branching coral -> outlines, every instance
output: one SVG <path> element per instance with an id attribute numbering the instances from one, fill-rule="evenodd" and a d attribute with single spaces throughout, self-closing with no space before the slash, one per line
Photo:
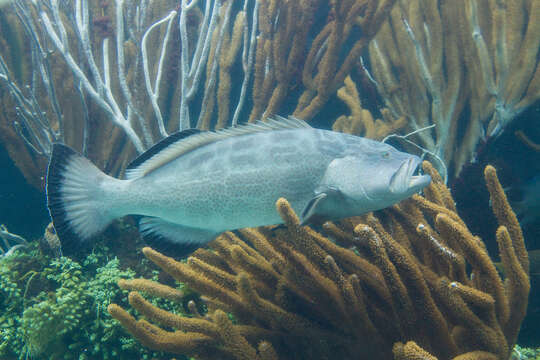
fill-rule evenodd
<path id="1" fill-rule="evenodd" d="M 432 175 L 434 182 L 425 190 L 425 197 L 416 196 L 379 213 L 322 225 L 328 238 L 308 227 L 300 226 L 298 218 L 285 199 L 277 200 L 276 207 L 286 226 L 242 230 L 222 234 L 206 249 L 199 249 L 184 264 L 148 248 L 143 249 L 144 255 L 173 277 L 203 295 L 208 311 L 203 317 L 192 305 L 193 317 L 178 316 L 155 307 L 137 292 L 141 287 L 134 281 L 123 281 L 118 285 L 130 291 L 129 301 L 147 320 L 138 320 L 113 303 L 108 309 L 138 340 L 151 348 L 194 356 L 200 359 L 329 359 L 389 358 L 404 359 L 434 358 L 447 359 L 508 359 L 526 310 L 529 287 L 527 254 L 519 225 L 506 199 L 493 167 L 486 167 L 485 177 L 499 225 L 496 235 L 502 261 L 507 272 L 504 280 L 500 278 L 481 240 L 470 233 L 458 215 L 449 191 L 429 163 L 424 163 L 424 170 Z M 161 296 L 164 286 L 145 282 L 146 293 Z"/>
<path id="2" fill-rule="evenodd" d="M 347 105 L 350 110 L 350 116 L 343 115 L 337 118 L 332 127 L 333 130 L 362 136 L 373 139 L 380 140 L 389 135 L 405 127 L 407 122 L 405 117 L 401 117 L 397 120 L 392 117 L 389 110 L 385 108 L 380 111 L 384 119 L 374 119 L 372 113 L 368 110 L 363 108 L 359 93 L 356 85 L 349 75 L 344 82 L 344 86 L 338 90 L 337 95 Z"/>
<path id="3" fill-rule="evenodd" d="M 307 121 L 315 116 L 342 84 L 354 65 L 358 57 L 378 31 L 397 0 L 372 1 L 368 0 L 350 0 L 323 2 L 317 0 L 295 1 L 275 1 L 261 1 L 259 13 L 260 38 L 257 43 L 253 90 L 253 106 L 249 119 L 253 121 L 277 113 L 291 94 L 300 81 L 302 85 L 300 97 L 296 100 L 294 115 Z M 316 21 L 317 17 L 327 6 L 330 10 L 326 15 L 326 22 Z M 314 39 L 310 41 L 310 33 L 316 34 Z"/>
<path id="4" fill-rule="evenodd" d="M 5 226 L 6 225 L 0 225 L 0 256 L 7 256 L 13 253 L 16 249 L 27 246 L 28 242 L 22 237 L 18 235 L 9 232 Z"/>
<path id="5" fill-rule="evenodd" d="M 540 99 L 540 69 L 538 57 L 540 46 L 540 4 L 536 1 L 512 0 L 413 0 L 402 1 L 394 8 L 388 21 L 370 44 L 369 55 L 373 77 L 386 106 L 395 118 L 407 116 L 409 130 L 416 130 L 434 124 L 436 128 L 416 134 L 420 144 L 444 161 L 450 173 L 458 173 L 463 165 L 472 159 L 479 141 L 499 134 L 513 120 L 529 106 Z M 440 170 L 445 168 L 436 164 Z"/>
<path id="6" fill-rule="evenodd" d="M 109 173 L 120 174 L 135 150 L 140 153 L 174 131 L 190 128 L 211 129 L 262 119 L 275 114 L 287 115 L 293 113 L 305 120 L 313 118 L 336 92 L 355 64 L 359 55 L 380 28 L 397 0 L 289 1 L 283 0 L 173 1 L 120 1 L 96 2 L 81 0 L 64 3 L 50 0 L 37 2 L 17 0 L 0 12 L 0 45 L 0 78 L 0 102 L 10 109 L 16 106 L 17 110 L 0 117 L 0 137 L 29 179 L 37 178 L 35 167 L 44 165 L 35 153 L 24 151 L 29 147 L 41 155 L 49 155 L 52 142 L 63 142 L 84 153 Z M 9 42 L 5 37 L 12 28 L 17 28 L 18 40 Z"/>

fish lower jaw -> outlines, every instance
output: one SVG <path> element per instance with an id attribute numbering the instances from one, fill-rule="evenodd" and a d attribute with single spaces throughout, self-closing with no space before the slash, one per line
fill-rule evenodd
<path id="1" fill-rule="evenodd" d="M 415 175 L 411 176 L 408 182 L 408 187 L 412 189 L 417 189 L 416 191 L 420 190 L 427 186 L 431 181 L 431 177 L 428 175 Z"/>

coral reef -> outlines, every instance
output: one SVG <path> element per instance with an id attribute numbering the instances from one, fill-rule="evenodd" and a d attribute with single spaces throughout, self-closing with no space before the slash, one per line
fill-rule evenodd
<path id="1" fill-rule="evenodd" d="M 118 286 L 129 291 L 129 303 L 145 318 L 137 320 L 117 304 L 109 304 L 108 311 L 141 343 L 153 349 L 193 356 L 199 359 L 353 359 L 366 358 L 389 359 L 509 359 L 527 306 L 529 261 L 520 227 L 508 203 L 493 166 L 485 167 L 485 178 L 499 226 L 496 232 L 500 255 L 505 271 L 505 279 L 500 277 L 481 239 L 471 234 L 457 213 L 450 192 L 430 163 L 424 162 L 423 170 L 432 175 L 433 182 L 425 191 L 425 197 L 417 195 L 379 213 L 348 219 L 339 223 L 324 223 L 321 228 L 327 237 L 307 226 L 300 226 L 298 218 L 285 199 L 278 200 L 276 206 L 285 226 L 256 228 L 224 233 L 210 244 L 210 249 L 199 249 L 185 262 L 179 262 L 149 248 L 143 248 L 145 256 L 178 281 L 201 294 L 208 311 L 205 315 L 190 301 L 191 317 L 168 312 L 153 305 L 138 292 L 143 289 L 149 295 L 173 298 L 178 295 L 174 289 L 146 280 L 122 280 Z"/>
<path id="2" fill-rule="evenodd" d="M 516 345 L 513 351 L 512 358 L 512 360 L 538 360 L 540 357 L 540 348 L 527 348 Z"/>
<path id="3" fill-rule="evenodd" d="M 362 107 L 362 102 L 356 85 L 349 75 L 344 82 L 344 86 L 338 90 L 337 95 L 347 105 L 350 110 L 350 115 L 342 115 L 338 117 L 332 126 L 332 130 L 352 134 L 358 135 L 373 139 L 380 140 L 393 133 L 396 133 L 407 125 L 407 119 L 403 116 L 397 119 L 393 118 L 388 109 L 385 108 L 380 111 L 384 119 L 374 119 L 372 113 L 368 110 Z"/>
<path id="4" fill-rule="evenodd" d="M 102 247 L 79 262 L 65 257 L 53 258 L 43 254 L 39 248 L 37 242 L 33 241 L 23 250 L 19 249 L 10 256 L 0 258 L 0 358 L 5 360 L 31 358 L 36 360 L 45 359 L 146 359 L 163 357 L 161 353 L 147 350 L 131 338 L 119 324 L 107 313 L 106 308 L 110 302 L 122 301 L 126 294 L 115 285 L 120 279 L 133 277 L 135 272 L 128 268 L 121 268 L 118 258 L 108 259 L 109 248 Z M 161 300 L 155 304 L 173 311 L 178 311 L 179 305 Z M 156 272 L 153 278 L 158 279 Z"/>
<path id="5" fill-rule="evenodd" d="M 8 152 L 11 158 L 24 175 L 28 182 L 39 188 L 41 187 L 41 182 L 40 178 L 46 165 L 46 159 L 39 156 L 25 145 L 24 140 L 18 135 L 13 121 L 17 118 L 16 104 L 9 95 L 9 91 L 3 86 L 0 86 L 0 140 Z M 29 77 L 26 72 L 29 66 L 28 60 L 23 54 L 27 52 L 22 34 L 24 34 L 22 27 L 17 21 L 15 15 L 5 11 L 0 10 L 0 46 L 10 56 L 5 59 L 10 66 L 12 76 L 20 81 L 28 81 Z"/>
<path id="6" fill-rule="evenodd" d="M 416 134 L 418 141 L 426 149 L 442 160 L 451 174 L 457 174 L 474 156 L 478 143 L 487 138 L 497 136 L 521 113 L 540 99 L 540 68 L 538 60 L 540 45 L 540 5 L 537 1 L 517 0 L 414 0 L 400 2 L 393 10 L 388 21 L 369 45 L 370 70 L 381 97 L 394 118 L 406 116 L 408 121 L 407 132 L 435 124 L 436 128 Z M 434 162 L 438 169 L 444 169 L 443 164 Z"/>
<path id="7" fill-rule="evenodd" d="M 51 142 L 61 141 L 79 150 L 112 175 L 119 175 L 135 152 L 140 153 L 172 132 L 189 128 L 212 129 L 265 118 L 271 115 L 293 115 L 309 121 L 323 110 L 338 119 L 335 128 L 379 139 L 390 132 L 414 133 L 417 143 L 433 156 L 432 160 L 445 179 L 459 173 L 464 164 L 473 159 L 479 142 L 497 136 L 525 110 L 540 99 L 540 70 L 538 59 L 540 40 L 538 2 L 527 0 L 357 0 L 323 1 L 250 0 L 166 1 L 119 2 L 78 0 L 61 6 L 55 1 L 29 2 L 18 0 L 0 10 L 0 107 L 0 139 L 28 180 L 37 186 L 44 166 L 42 155 L 48 155 Z M 382 109 L 363 109 L 346 77 L 359 72 L 370 79 L 383 103 Z M 325 106 L 335 96 L 344 100 L 352 110 L 349 116 L 332 112 L 341 108 Z M 370 91 L 363 83 L 358 92 Z M 382 119 L 373 120 L 377 111 Z"/>
<path id="8" fill-rule="evenodd" d="M 17 0 L 0 10 L 0 104 L 6 111 L 0 115 L 0 138 L 18 167 L 33 184 L 38 184 L 44 165 L 43 156 L 49 155 L 52 142 L 62 142 L 78 150 L 111 175 L 119 175 L 135 152 L 140 153 L 172 132 L 189 128 L 211 129 L 264 118 L 270 115 L 293 113 L 305 120 L 311 120 L 336 92 L 355 65 L 357 58 L 382 25 L 397 0 L 290 1 L 242 0 L 175 1 L 171 0 L 156 2 L 145 0 L 139 2 L 79 0 L 63 4 L 51 0 L 36 2 Z"/>

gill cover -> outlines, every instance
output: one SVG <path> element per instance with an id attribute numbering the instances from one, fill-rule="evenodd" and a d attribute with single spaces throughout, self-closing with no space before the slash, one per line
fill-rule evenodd
<path id="1" fill-rule="evenodd" d="M 337 218 L 341 216 L 341 212 L 347 211 L 348 199 L 352 198 L 355 199 L 359 197 L 369 202 L 369 198 L 364 191 L 355 174 L 360 170 L 358 158 L 353 156 L 346 156 L 346 157 L 335 159 L 330 162 L 322 179 L 319 185 L 315 191 L 314 197 L 310 200 L 302 212 L 302 225 L 311 222 L 317 219 L 322 220 L 328 220 Z"/>
<path id="2" fill-rule="evenodd" d="M 334 208 L 337 206 L 343 205 L 344 198 L 342 193 L 338 189 L 332 188 L 327 188 L 318 190 L 315 195 L 308 203 L 301 214 L 301 225 L 305 225 L 311 223 L 318 221 L 316 220 L 324 221 L 333 219 L 332 213 Z"/>

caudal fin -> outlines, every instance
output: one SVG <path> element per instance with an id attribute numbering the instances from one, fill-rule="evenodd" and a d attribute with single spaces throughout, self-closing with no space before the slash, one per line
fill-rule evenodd
<path id="1" fill-rule="evenodd" d="M 112 181 L 120 181 L 106 175 L 87 159 L 70 148 L 61 144 L 54 144 L 48 168 L 46 192 L 48 209 L 57 233 L 62 244 L 62 250 L 69 252 L 74 249 L 82 242 L 103 230 L 115 217 L 111 211 L 111 205 L 104 190 L 104 183 Z"/>

